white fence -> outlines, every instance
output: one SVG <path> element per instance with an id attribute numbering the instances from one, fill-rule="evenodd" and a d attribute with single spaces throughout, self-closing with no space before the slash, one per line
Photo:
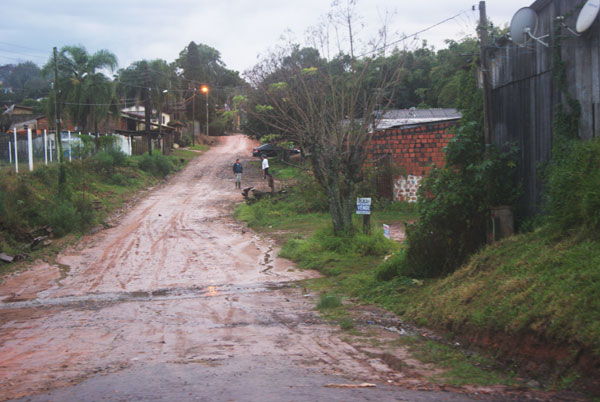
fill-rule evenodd
<path id="1" fill-rule="evenodd" d="M 14 169 L 17 174 L 20 170 L 27 169 L 33 172 L 35 165 L 52 163 L 59 161 L 57 138 L 56 133 L 47 133 L 45 129 L 43 134 L 33 135 L 29 128 L 26 135 L 17 133 L 15 128 L 12 134 L 0 134 L 0 166 L 9 166 Z M 72 133 L 69 131 L 61 132 L 63 157 L 65 161 L 69 161 L 86 157 L 81 133 Z M 116 134 L 111 134 L 113 141 L 113 149 L 117 149 L 128 155 L 132 155 L 132 143 L 130 137 Z M 94 138 L 91 134 L 83 134 L 83 136 L 88 136 Z"/>

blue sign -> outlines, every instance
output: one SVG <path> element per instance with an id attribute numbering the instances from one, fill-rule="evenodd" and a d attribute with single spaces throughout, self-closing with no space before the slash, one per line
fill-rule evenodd
<path id="1" fill-rule="evenodd" d="M 357 203 L 356 214 L 365 215 L 370 215 L 371 199 L 372 198 L 357 198 Z"/>

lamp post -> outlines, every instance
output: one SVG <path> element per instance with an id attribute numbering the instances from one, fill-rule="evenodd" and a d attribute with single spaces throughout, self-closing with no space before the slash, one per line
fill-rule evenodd
<path id="1" fill-rule="evenodd" d="M 197 91 L 195 84 L 193 89 L 192 108 L 192 120 L 193 126 L 192 143 L 192 147 L 196 146 L 195 145 L 195 103 L 196 89 Z"/>
<path id="2" fill-rule="evenodd" d="M 201 92 L 205 93 L 206 95 L 206 136 L 210 135 L 209 134 L 209 115 L 208 100 L 209 88 L 207 85 L 203 85 L 201 88 Z"/>
<path id="3" fill-rule="evenodd" d="M 162 141 L 162 153 L 166 155 L 166 133 L 163 137 L 162 132 L 162 126 L 163 122 L 162 113 L 162 97 L 160 93 L 159 94 L 159 100 L 158 104 L 159 110 L 159 137 L 161 137 Z M 168 102 L 168 91 L 169 90 L 165 89 L 160 92 L 163 94 L 167 94 L 167 104 Z"/>

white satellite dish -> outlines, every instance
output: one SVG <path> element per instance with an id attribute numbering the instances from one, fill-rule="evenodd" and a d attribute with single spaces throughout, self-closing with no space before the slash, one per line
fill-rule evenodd
<path id="1" fill-rule="evenodd" d="M 549 45 L 540 40 L 548 35 L 541 37 L 536 37 L 535 35 L 538 25 L 538 17 L 536 11 L 529 7 L 525 7 L 518 10 L 512 18 L 510 26 L 510 35 L 514 43 L 522 47 L 530 38 L 535 40 L 547 47 Z"/>
<path id="2" fill-rule="evenodd" d="M 529 31 L 534 35 L 537 29 L 538 21 L 537 13 L 532 9 L 528 7 L 525 7 L 518 10 L 512 18 L 510 26 L 510 34 L 512 39 L 515 44 L 522 45 L 526 43 L 530 38 Z"/>
<path id="3" fill-rule="evenodd" d="M 596 18 L 600 10 L 600 0 L 588 0 L 583 7 L 578 17 L 576 24 L 576 31 L 579 33 L 585 32 L 592 25 Z"/>

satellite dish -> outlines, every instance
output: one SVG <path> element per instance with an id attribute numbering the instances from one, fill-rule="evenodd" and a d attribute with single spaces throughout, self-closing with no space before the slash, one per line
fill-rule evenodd
<path id="1" fill-rule="evenodd" d="M 535 40 L 548 48 L 548 44 L 543 42 L 541 39 L 549 36 L 548 34 L 541 37 L 536 37 L 535 35 L 538 25 L 538 17 L 536 12 L 531 8 L 525 7 L 518 10 L 512 18 L 510 28 L 510 34 L 513 42 L 522 47 L 530 38 Z"/>
<path id="2" fill-rule="evenodd" d="M 533 36 L 537 30 L 538 20 L 537 13 L 532 9 L 528 7 L 525 7 L 518 10 L 512 18 L 510 26 L 510 34 L 514 43 L 518 45 L 524 45 L 530 38 L 530 32 Z"/>
<path id="3" fill-rule="evenodd" d="M 576 32 L 580 33 L 584 32 L 590 28 L 597 16 L 600 10 L 600 0 L 588 0 L 583 7 L 578 17 L 576 24 Z"/>

